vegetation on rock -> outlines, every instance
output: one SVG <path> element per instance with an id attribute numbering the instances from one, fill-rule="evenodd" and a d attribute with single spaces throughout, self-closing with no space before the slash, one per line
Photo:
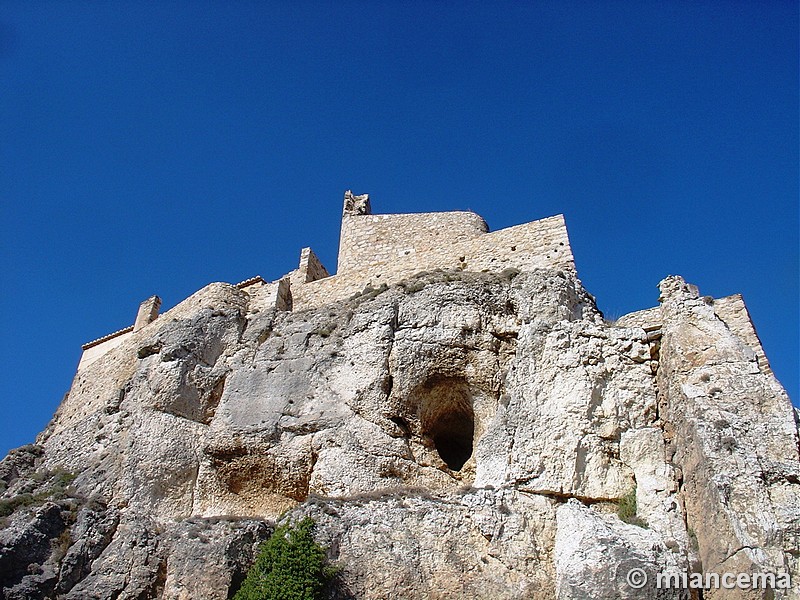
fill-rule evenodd
<path id="1" fill-rule="evenodd" d="M 316 600 L 322 598 L 327 584 L 335 573 L 335 568 L 326 564 L 326 556 L 322 547 L 313 538 L 315 523 L 311 518 L 305 518 L 293 526 L 287 524 L 278 528 L 262 546 L 255 563 L 248 573 L 241 587 L 235 595 L 233 600 Z"/>
<path id="2" fill-rule="evenodd" d="M 28 492 L 17 494 L 9 498 L 0 498 L 0 517 L 6 517 L 12 514 L 17 508 L 42 504 L 47 501 L 55 501 L 63 499 L 67 494 L 67 488 L 75 478 L 75 475 L 62 469 L 52 471 L 38 471 L 32 474 L 30 478 L 35 482 L 48 482 L 37 493 Z"/>
<path id="3" fill-rule="evenodd" d="M 618 500 L 617 514 L 623 522 L 644 528 L 648 527 L 647 523 L 637 515 L 636 487 L 631 490 L 631 491 Z"/>

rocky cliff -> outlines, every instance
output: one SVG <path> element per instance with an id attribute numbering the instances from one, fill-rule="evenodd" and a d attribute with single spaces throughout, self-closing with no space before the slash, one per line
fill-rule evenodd
<path id="1" fill-rule="evenodd" d="M 34 444 L 11 452 L 0 464 L 3 527 L 0 531 L 0 585 L 6 598 L 116 598 L 225 599 L 238 588 L 258 546 L 279 522 L 310 516 L 318 522 L 317 537 L 341 572 L 329 594 L 336 598 L 533 598 L 538 599 L 699 598 L 698 591 L 656 588 L 657 573 L 783 572 L 800 584 L 800 445 L 796 411 L 768 367 L 745 313 L 730 310 L 730 302 L 704 297 L 676 276 L 662 281 L 659 307 L 607 323 L 570 269 L 507 270 L 499 274 L 433 271 L 318 308 L 290 312 L 259 308 L 246 291 L 225 283 L 207 286 L 80 371 L 52 421 Z M 705 591 L 703 598 L 798 598 L 796 589 Z M 631 586 L 626 575 L 638 568 L 649 578 L 641 590 Z M 634 506 L 635 515 L 621 512 L 620 505 Z"/>

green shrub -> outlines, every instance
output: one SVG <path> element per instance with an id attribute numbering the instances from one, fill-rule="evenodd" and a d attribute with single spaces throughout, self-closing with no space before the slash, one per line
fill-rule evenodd
<path id="1" fill-rule="evenodd" d="M 644 528 L 648 527 L 647 523 L 642 519 L 637 516 L 636 488 L 635 488 L 618 500 L 617 514 L 623 522 Z"/>
<path id="2" fill-rule="evenodd" d="M 288 525 L 280 526 L 261 547 L 255 563 L 248 573 L 241 587 L 235 595 L 233 600 L 315 600 L 323 598 L 326 586 L 336 570 L 326 564 L 326 556 L 322 547 L 313 538 L 315 523 L 311 518 L 305 518 L 294 526 Z"/>
<path id="3" fill-rule="evenodd" d="M 7 499 L 0 499 L 0 517 L 5 517 L 11 515 L 17 508 L 33 504 L 36 500 L 35 496 L 29 493 L 22 493 Z"/>
<path id="4" fill-rule="evenodd" d="M 52 485 L 49 491 L 50 495 L 55 499 L 61 499 L 67 495 L 67 489 L 71 483 L 75 480 L 76 475 L 67 471 L 62 469 L 58 469 L 52 473 L 53 477 Z"/>
<path id="5" fill-rule="evenodd" d="M 23 493 L 4 499 L 0 499 L 0 517 L 10 516 L 17 508 L 40 505 L 49 500 L 57 501 L 67 497 L 67 488 L 77 476 L 61 468 L 54 471 L 38 471 L 31 475 L 30 479 L 38 483 L 51 479 L 50 484 L 36 493 Z"/>

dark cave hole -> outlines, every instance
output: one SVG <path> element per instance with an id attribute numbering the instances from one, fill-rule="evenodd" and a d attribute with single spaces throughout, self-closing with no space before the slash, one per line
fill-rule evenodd
<path id="1" fill-rule="evenodd" d="M 430 380 L 420 391 L 423 399 L 422 418 L 424 434 L 431 440 L 439 456 L 452 471 L 459 471 L 470 458 L 473 451 L 474 423 L 474 412 L 472 406 L 472 399 L 468 385 L 460 378 L 443 377 Z"/>
<path id="2" fill-rule="evenodd" d="M 432 438 L 438 454 L 451 470 L 456 471 L 460 470 L 472 454 L 473 448 L 474 420 L 472 416 L 462 415 L 458 422 L 454 422 L 449 426 L 437 432 Z"/>

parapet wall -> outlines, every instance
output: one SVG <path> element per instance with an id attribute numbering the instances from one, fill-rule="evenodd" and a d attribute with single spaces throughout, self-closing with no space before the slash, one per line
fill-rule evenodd
<path id="1" fill-rule="evenodd" d="M 78 366 L 79 371 L 91 364 L 108 352 L 121 344 L 133 334 L 133 325 L 123 329 L 87 343 L 82 346 L 83 351 Z"/>
<path id="2" fill-rule="evenodd" d="M 82 345 L 83 352 L 78 365 L 79 371 L 96 361 L 102 356 L 128 339 L 135 332 L 143 328 L 158 317 L 161 300 L 158 296 L 152 296 L 140 304 L 137 313 L 136 319 L 133 325 L 127 327 Z"/>

